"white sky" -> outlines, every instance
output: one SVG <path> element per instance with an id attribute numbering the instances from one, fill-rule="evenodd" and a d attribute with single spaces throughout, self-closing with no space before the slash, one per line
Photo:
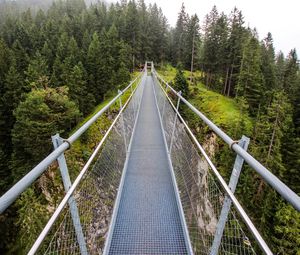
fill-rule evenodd
<path id="1" fill-rule="evenodd" d="M 252 28 L 256 27 L 261 39 L 262 39 L 266 36 L 267 32 L 271 32 L 273 37 L 276 52 L 282 50 L 285 55 L 293 48 L 297 48 L 298 52 L 298 56 L 300 56 L 300 0 L 229 0 L 159 0 L 144 0 L 147 4 L 156 2 L 158 6 L 162 8 L 163 12 L 168 19 L 171 26 L 175 26 L 179 10 L 183 1 L 185 3 L 186 11 L 190 14 L 198 13 L 197 14 L 200 20 L 200 24 L 202 25 L 206 14 L 210 12 L 214 4 L 217 6 L 218 11 L 227 14 L 236 6 L 240 10 L 241 10 L 245 19 L 245 26 L 249 25 Z"/>

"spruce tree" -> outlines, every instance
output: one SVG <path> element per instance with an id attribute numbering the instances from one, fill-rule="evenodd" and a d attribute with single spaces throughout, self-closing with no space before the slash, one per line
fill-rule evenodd
<path id="1" fill-rule="evenodd" d="M 291 106 L 287 97 L 283 92 L 274 92 L 271 103 L 267 108 L 266 114 L 261 114 L 260 118 L 257 121 L 253 136 L 254 137 L 253 142 L 255 146 L 253 149 L 254 156 L 275 175 L 282 179 L 286 174 L 287 169 L 285 168 L 282 157 L 282 141 L 284 134 L 290 127 L 292 119 L 291 112 Z M 257 207 L 257 211 L 254 213 L 261 223 L 261 230 L 267 238 L 271 238 L 267 235 L 274 231 L 274 217 L 278 203 L 278 197 L 275 192 L 275 191 L 265 184 L 261 177 L 257 176 L 256 178 L 253 198 L 254 204 L 253 202 L 254 207 Z"/>
<path id="2" fill-rule="evenodd" d="M 292 254 L 299 255 L 300 239 L 300 213 L 295 210 L 292 206 L 281 200 L 277 207 L 277 209 L 274 218 L 274 232 L 272 232 L 272 240 L 274 243 L 274 251 L 277 254 Z"/>
<path id="3" fill-rule="evenodd" d="M 190 71 L 191 69 L 191 74 L 190 79 L 192 82 L 193 78 L 193 73 L 195 65 L 196 64 L 198 59 L 197 60 L 199 46 L 200 40 L 200 34 L 199 29 L 200 31 L 198 16 L 196 14 L 192 16 L 191 17 L 187 26 L 187 42 L 185 58 L 185 66 L 189 67 Z"/>
<path id="4" fill-rule="evenodd" d="M 89 82 L 91 85 L 92 92 L 95 96 L 96 101 L 99 102 L 103 99 L 106 83 L 102 84 L 103 80 L 101 79 L 103 66 L 102 65 L 101 55 L 104 49 L 101 49 L 101 46 L 98 34 L 95 32 L 93 35 L 92 40 L 89 47 L 87 57 L 87 70 L 89 77 Z M 103 82 L 107 82 L 109 81 L 105 81 Z"/>
<path id="5" fill-rule="evenodd" d="M 292 49 L 294 50 L 291 50 L 287 58 L 286 62 L 286 66 L 284 74 L 284 82 L 283 87 L 286 92 L 289 96 L 292 102 L 297 98 L 294 97 L 298 94 L 297 93 L 300 88 L 298 77 L 298 73 L 299 69 L 298 60 L 296 49 Z"/>
<path id="6" fill-rule="evenodd" d="M 26 97 L 24 101 L 20 103 L 14 113 L 16 120 L 12 133 L 12 140 L 14 147 L 12 162 L 13 176 L 16 181 L 25 174 L 36 164 L 48 154 L 52 150 L 52 146 L 50 137 L 56 133 L 66 134 L 65 132 L 71 129 L 79 115 L 79 111 L 74 102 L 69 100 L 68 95 L 68 89 L 65 87 L 60 87 L 55 89 L 51 88 L 39 89 L 32 90 Z"/>
<path id="7" fill-rule="evenodd" d="M 127 5 L 126 12 L 126 25 L 125 29 L 126 37 L 127 41 L 131 48 L 131 52 L 132 68 L 133 69 L 137 63 L 136 62 L 141 43 L 140 38 L 140 32 L 141 34 L 140 27 L 139 18 L 137 8 L 137 4 L 136 6 L 135 0 L 130 0 Z"/>
<path id="8" fill-rule="evenodd" d="M 188 83 L 186 79 L 182 70 L 182 66 L 180 65 L 178 65 L 176 75 L 174 79 L 174 87 L 178 92 L 181 91 L 181 95 L 185 98 L 187 99 L 189 96 L 189 88 Z"/>
<path id="9" fill-rule="evenodd" d="M 243 48 L 248 36 L 248 32 L 246 30 L 243 25 L 244 23 L 244 18 L 242 12 L 235 7 L 231 13 L 229 17 L 229 36 L 227 44 L 227 57 L 226 64 L 227 62 L 226 74 L 224 82 L 224 89 L 223 91 L 225 95 L 230 96 L 234 96 L 236 91 L 236 87 L 239 79 L 240 69 L 242 66 Z"/>
<path id="10" fill-rule="evenodd" d="M 25 81 L 28 87 L 35 88 L 42 88 L 42 86 L 46 85 L 43 81 L 47 80 L 49 75 L 48 67 L 46 59 L 41 55 L 39 51 L 37 51 L 34 57 L 30 62 L 26 71 L 25 72 L 26 77 Z"/>
<path id="11" fill-rule="evenodd" d="M 5 123 L 5 127 L 6 133 L 5 131 L 3 138 L 2 136 L 2 141 L 5 145 L 7 152 L 11 153 L 11 130 L 15 122 L 15 119 L 12 112 L 16 109 L 22 98 L 24 94 L 30 91 L 29 86 L 26 86 L 24 82 L 22 77 L 17 70 L 15 61 L 14 59 L 6 76 L 5 81 L 5 92 L 1 100 L 3 105 L 2 109 L 4 114 L 3 113 L 2 119 Z"/>
<path id="12" fill-rule="evenodd" d="M 245 97 L 249 106 L 250 113 L 253 115 L 256 113 L 262 101 L 264 90 L 264 82 L 263 75 L 261 69 L 261 58 L 259 42 L 255 36 L 251 36 L 245 46 L 244 49 L 242 61 L 237 88 L 236 87 L 236 92 L 237 96 L 241 96 Z"/>
<path id="13" fill-rule="evenodd" d="M 93 95 L 88 89 L 86 78 L 87 75 L 82 63 L 80 61 L 77 66 L 76 64 L 72 69 L 69 75 L 66 80 L 66 85 L 68 86 L 69 90 L 70 99 L 76 103 L 83 114 L 86 115 L 91 112 L 93 108 L 95 105 L 95 99 Z"/>
<path id="14" fill-rule="evenodd" d="M 186 44 L 187 27 L 188 25 L 189 17 L 185 10 L 185 8 L 184 4 L 182 4 L 181 9 L 178 15 L 177 21 L 174 33 L 174 43 L 173 47 L 174 47 L 173 53 L 174 51 L 174 56 L 173 63 L 176 64 L 180 62 L 182 63 L 186 62 L 184 60 L 185 56 L 184 56 Z"/>
<path id="15" fill-rule="evenodd" d="M 271 33 L 268 33 L 267 37 L 263 40 L 262 49 L 262 67 L 261 65 L 263 75 L 264 77 L 265 86 L 266 90 L 271 90 L 275 88 L 276 88 L 275 75 L 275 54 L 273 44 L 273 39 Z"/>
<path id="16" fill-rule="evenodd" d="M 284 85 L 284 79 L 285 65 L 285 61 L 284 54 L 281 52 L 280 51 L 276 57 L 275 62 L 275 80 L 276 84 L 275 89 L 282 90 Z"/>

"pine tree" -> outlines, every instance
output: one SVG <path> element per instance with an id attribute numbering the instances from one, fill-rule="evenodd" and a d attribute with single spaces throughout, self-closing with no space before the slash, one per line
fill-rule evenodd
<path id="1" fill-rule="evenodd" d="M 12 148 L 11 139 L 11 130 L 15 122 L 15 119 L 13 115 L 13 111 L 17 108 L 18 105 L 21 100 L 23 94 L 29 92 L 30 88 L 24 84 L 23 77 L 17 72 L 15 60 L 12 60 L 13 62 L 6 76 L 4 85 L 5 91 L 4 95 L 1 99 L 3 107 L 2 108 L 3 113 L 2 119 L 5 123 L 5 131 L 1 139 L 4 144 L 6 148 L 5 152 L 11 153 L 11 146 Z"/>
<path id="2" fill-rule="evenodd" d="M 142 32 L 140 36 L 141 43 L 140 46 L 140 50 L 139 54 L 140 54 L 139 58 L 142 63 L 144 63 L 147 59 L 151 59 L 153 58 L 149 58 L 151 53 L 150 52 L 151 47 L 150 45 L 151 41 L 149 40 L 149 36 L 151 36 L 151 33 L 149 31 L 149 26 L 153 25 L 151 21 L 148 21 L 152 18 L 148 16 L 147 7 L 144 0 L 139 0 L 138 3 L 139 20 L 140 28 Z"/>
<path id="3" fill-rule="evenodd" d="M 246 30 L 243 25 L 244 23 L 244 18 L 241 11 L 240 11 L 235 7 L 231 13 L 229 19 L 229 36 L 227 44 L 227 64 L 226 73 L 223 92 L 228 96 L 234 96 L 236 91 L 236 87 L 238 83 L 240 71 L 240 67 L 242 66 L 243 48 L 248 36 L 248 32 Z"/>
<path id="4" fill-rule="evenodd" d="M 0 195 L 1 195 L 6 191 L 9 186 L 11 182 L 10 177 L 10 172 L 8 169 L 8 160 L 7 153 L 4 153 L 4 152 L 1 145 L 0 150 Z"/>
<path id="5" fill-rule="evenodd" d="M 93 87 L 93 92 L 96 96 L 96 90 L 95 86 L 96 81 L 95 78 L 97 71 L 97 66 L 100 53 L 100 43 L 98 34 L 95 32 L 93 35 L 92 40 L 89 46 L 87 57 L 87 65 L 88 69 L 87 70 L 90 76 L 89 79 L 90 84 L 93 84 L 94 88 Z"/>
<path id="6" fill-rule="evenodd" d="M 41 55 L 39 51 L 37 51 L 34 58 L 31 60 L 26 71 L 25 70 L 26 79 L 25 81 L 28 87 L 35 88 L 40 88 L 45 85 L 47 85 L 43 82 L 48 79 L 49 74 L 47 62 L 45 58 Z"/>
<path id="7" fill-rule="evenodd" d="M 189 96 L 189 90 L 188 83 L 186 79 L 182 70 L 182 66 L 180 65 L 178 65 L 176 75 L 174 79 L 174 86 L 175 90 L 180 91 L 182 96 L 187 99 Z"/>
<path id="8" fill-rule="evenodd" d="M 6 120 L 8 113 L 6 113 L 5 104 L 3 97 L 6 92 L 7 88 L 5 86 L 7 74 L 10 58 L 9 50 L 7 46 L 4 41 L 0 38 L 0 181 L 0 193 L 2 193 L 10 183 L 9 179 L 9 174 L 7 170 L 8 162 L 8 158 L 9 152 L 11 148 L 7 142 L 9 142 L 10 129 L 6 125 Z"/>
<path id="9" fill-rule="evenodd" d="M 275 78 L 276 84 L 275 88 L 281 90 L 283 89 L 284 81 L 285 63 L 285 61 L 284 54 L 281 52 L 280 51 L 276 57 L 275 64 Z"/>
<path id="10" fill-rule="evenodd" d="M 12 133 L 12 140 L 14 148 L 12 162 L 13 176 L 15 180 L 17 180 L 30 170 L 33 166 L 46 156 L 51 151 L 52 147 L 50 136 L 60 132 L 63 136 L 76 122 L 76 120 L 80 115 L 75 103 L 69 100 L 68 95 L 68 89 L 65 87 L 60 87 L 55 89 L 49 88 L 33 90 L 27 95 L 25 101 L 21 102 L 14 113 L 16 120 Z"/>
<path id="11" fill-rule="evenodd" d="M 255 146 L 253 149 L 254 156 L 274 174 L 280 178 L 283 178 L 286 174 L 286 169 L 284 166 L 281 152 L 282 150 L 282 141 L 284 134 L 290 127 L 292 119 L 291 116 L 291 106 L 287 97 L 283 92 L 275 92 L 272 99 L 271 103 L 267 108 L 266 114 L 262 114 L 258 120 L 253 135 L 254 137 L 253 142 Z M 261 223 L 261 231 L 269 238 L 268 233 L 273 232 L 274 215 L 276 211 L 276 207 L 278 204 L 278 198 L 274 190 L 265 185 L 264 181 L 258 176 L 256 176 L 253 200 L 253 205 L 257 207 L 256 216 Z"/>
<path id="12" fill-rule="evenodd" d="M 29 61 L 29 57 L 25 50 L 22 46 L 20 42 L 17 40 L 13 43 L 12 48 L 12 53 L 13 57 L 16 61 L 17 66 L 17 70 L 21 73 L 23 73 L 26 69 L 28 65 Z"/>
<path id="13" fill-rule="evenodd" d="M 190 81 L 192 82 L 193 80 L 193 75 L 194 67 L 197 62 L 198 50 L 200 41 L 200 37 L 199 28 L 200 30 L 199 24 L 199 20 L 196 14 L 191 17 L 191 18 L 188 24 L 187 33 L 187 43 L 186 51 L 185 66 L 188 66 L 191 71 Z"/>
<path id="14" fill-rule="evenodd" d="M 205 32 L 203 44 L 203 53 L 202 58 L 203 68 L 206 74 L 205 84 L 217 90 L 220 90 L 220 81 L 222 81 L 223 75 L 225 71 L 226 67 L 226 51 L 228 36 L 228 24 L 227 17 L 223 13 L 219 15 L 215 5 L 209 14 L 207 15 L 204 27 Z"/>
<path id="15" fill-rule="evenodd" d="M 70 99 L 76 103 L 83 114 L 86 115 L 91 112 L 91 111 L 95 105 L 95 99 L 92 93 L 88 91 L 88 85 L 87 87 L 86 77 L 87 75 L 85 70 L 81 62 L 79 62 L 77 66 L 76 64 L 72 69 L 69 75 L 66 80 L 66 85 L 68 86 L 69 90 Z"/>
<path id="16" fill-rule="evenodd" d="M 295 49 L 294 49 L 292 50 L 291 50 L 287 58 L 286 62 L 286 66 L 284 74 L 284 83 L 283 85 L 284 89 L 289 96 L 292 102 L 295 100 L 295 96 L 297 95 L 298 90 L 300 87 L 298 77 L 298 73 L 299 69 L 297 53 Z"/>
<path id="17" fill-rule="evenodd" d="M 5 87 L 5 82 L 6 76 L 9 66 L 10 57 L 9 50 L 7 46 L 1 38 L 0 41 L 0 117 L 1 115 L 0 122 L 0 147 L 1 147 L 2 135 L 3 132 L 6 133 L 5 122 L 2 117 L 6 113 L 3 111 L 4 103 L 2 99 L 2 98 L 6 90 Z"/>
<path id="18" fill-rule="evenodd" d="M 59 57 L 57 56 L 54 61 L 52 69 L 52 73 L 51 78 L 50 80 L 53 87 L 58 87 L 63 85 L 63 81 L 61 77 L 61 76 L 63 73 L 63 65 Z"/>
<path id="19" fill-rule="evenodd" d="M 53 51 L 49 44 L 49 41 L 45 41 L 45 42 L 42 49 L 41 50 L 41 54 L 44 58 L 46 61 L 49 68 L 49 70 L 51 70 L 54 62 L 54 56 Z"/>
<path id="20" fill-rule="evenodd" d="M 261 65 L 263 75 L 264 77 L 264 81 L 266 90 L 271 90 L 275 88 L 276 87 L 275 78 L 275 54 L 273 44 L 273 39 L 271 33 L 268 33 L 267 37 L 263 40 L 262 49 L 262 67 Z"/>
<path id="21" fill-rule="evenodd" d="M 180 62 L 182 63 L 186 62 L 184 60 L 185 57 L 184 55 L 186 44 L 185 46 L 186 39 L 187 29 L 189 18 L 188 14 L 186 13 L 184 4 L 182 4 L 181 9 L 178 15 L 177 21 L 174 33 L 174 48 L 173 53 L 174 51 L 174 56 L 173 63 L 176 64 Z"/>
<path id="22" fill-rule="evenodd" d="M 123 85 L 126 85 L 130 80 L 129 66 L 128 59 L 128 52 L 129 50 L 127 46 L 122 42 L 120 42 L 118 46 L 119 46 L 118 57 L 118 64 L 116 78 L 115 82 L 115 86 L 123 87 Z"/>
<path id="23" fill-rule="evenodd" d="M 136 61 L 140 47 L 141 42 L 140 39 L 140 33 L 141 33 L 140 29 L 139 18 L 136 4 L 134 0 L 130 0 L 127 5 L 126 12 L 126 26 L 125 30 L 126 36 L 126 40 L 130 46 L 131 47 L 132 61 L 132 68 L 134 68 L 136 64 Z"/>
<path id="24" fill-rule="evenodd" d="M 16 204 L 18 208 L 18 221 L 15 223 L 18 227 L 17 240 L 17 244 L 14 245 L 14 251 L 19 254 L 26 252 L 28 252 L 34 242 L 35 241 L 47 222 L 47 218 L 49 217 L 49 212 L 46 205 L 41 193 L 36 192 L 33 188 L 28 188 L 23 194 L 22 192 L 20 199 L 18 199 Z M 27 216 L 30 215 L 30 217 Z"/>
<path id="25" fill-rule="evenodd" d="M 272 240 L 275 244 L 274 249 L 275 254 L 292 254 L 299 255 L 300 239 L 300 213 L 295 210 L 291 205 L 288 205 L 282 201 L 278 204 L 274 219 L 274 231 L 272 236 Z"/>
<path id="26" fill-rule="evenodd" d="M 236 95 L 245 97 L 249 106 L 250 113 L 254 115 L 257 111 L 262 101 L 264 89 L 264 84 L 263 75 L 261 69 L 261 58 L 259 42 L 255 36 L 251 36 L 246 44 L 244 48 L 242 63 L 240 70 L 239 78 L 237 88 Z"/>

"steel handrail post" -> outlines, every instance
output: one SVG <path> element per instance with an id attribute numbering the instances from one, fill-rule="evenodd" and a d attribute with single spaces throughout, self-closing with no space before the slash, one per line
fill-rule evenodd
<path id="1" fill-rule="evenodd" d="M 68 201 L 70 214 L 71 214 L 72 222 L 75 230 L 77 241 L 79 245 L 80 253 L 83 255 L 88 255 L 88 253 L 86 243 L 82 229 L 79 213 L 76 201 L 73 195 L 71 195 Z M 68 192 L 68 191 L 72 185 L 64 153 L 62 153 L 57 159 L 65 191 Z M 55 134 L 57 135 L 52 136 L 52 141 L 54 148 L 55 149 L 59 147 L 63 142 L 63 139 L 58 135 L 60 134 Z"/>
<path id="2" fill-rule="evenodd" d="M 217 226 L 212 246 L 211 248 L 210 255 L 217 255 L 220 247 L 221 241 L 229 213 L 230 211 L 232 201 L 226 194 L 222 208 Z M 235 161 L 234 165 L 228 186 L 229 186 L 230 190 L 234 193 L 236 188 L 241 171 L 243 166 L 244 160 L 241 156 L 237 155 Z M 238 145 L 242 148 L 247 151 L 250 140 L 248 137 L 244 136 L 241 137 L 243 138 L 239 141 Z"/>

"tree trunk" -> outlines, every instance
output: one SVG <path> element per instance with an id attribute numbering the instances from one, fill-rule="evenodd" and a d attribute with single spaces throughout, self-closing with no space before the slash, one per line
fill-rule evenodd
<path id="1" fill-rule="evenodd" d="M 231 85 L 232 81 L 233 71 L 233 63 L 231 66 L 230 79 L 229 77 L 228 87 L 227 96 L 230 96 Z"/>
<path id="2" fill-rule="evenodd" d="M 229 67 L 227 67 L 226 70 L 226 75 L 223 91 L 223 95 L 226 95 L 227 84 L 228 82 L 229 71 Z"/>
<path id="3" fill-rule="evenodd" d="M 266 164 L 267 166 L 271 155 L 273 145 L 276 133 L 278 121 L 279 113 L 278 109 L 279 105 L 277 105 L 277 112 L 275 122 L 273 128 L 271 140 L 269 145 L 267 157 L 266 162 Z M 264 182 L 261 178 L 256 197 L 260 197 L 263 190 Z"/>
<path id="4" fill-rule="evenodd" d="M 209 87 L 209 80 L 210 72 L 209 70 L 206 74 L 206 87 Z"/>
<path id="5" fill-rule="evenodd" d="M 191 63 L 191 68 L 190 81 L 191 85 L 193 82 L 193 66 L 194 62 L 193 64 L 194 60 L 194 44 L 195 34 L 195 30 L 193 34 L 192 46 L 192 50 Z"/>

